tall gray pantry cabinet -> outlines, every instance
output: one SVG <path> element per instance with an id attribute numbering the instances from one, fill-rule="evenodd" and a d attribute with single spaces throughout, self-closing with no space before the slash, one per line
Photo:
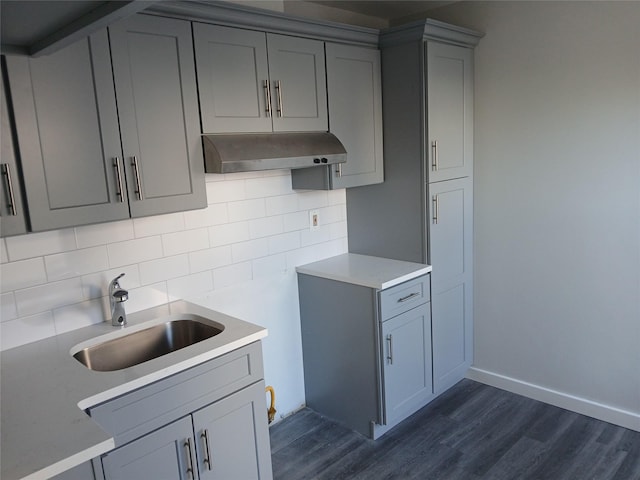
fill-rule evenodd
<path id="1" fill-rule="evenodd" d="M 385 183 L 347 190 L 349 252 L 431 264 L 433 268 L 431 279 L 433 374 L 434 394 L 439 394 L 463 378 L 473 359 L 472 297 L 472 234 L 473 118 L 473 49 L 481 37 L 480 33 L 432 20 L 428 20 L 386 30 L 381 36 L 384 123 Z"/>
<path id="2" fill-rule="evenodd" d="M 48 56 L 34 58 L 7 54 L 6 60 L 31 229 L 37 231 L 206 207 L 206 199 L 191 27 L 190 22 L 143 15 L 136 15 L 115 24 Z"/>

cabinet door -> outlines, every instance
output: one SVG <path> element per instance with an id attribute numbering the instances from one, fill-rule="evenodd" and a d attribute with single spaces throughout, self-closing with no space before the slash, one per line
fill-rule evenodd
<path id="1" fill-rule="evenodd" d="M 264 382 L 260 381 L 193 414 L 194 430 L 197 442 L 197 453 L 200 478 L 204 480 L 214 479 L 219 480 L 239 479 L 248 480 L 272 480 L 271 459 L 266 407 Z"/>
<path id="2" fill-rule="evenodd" d="M 158 479 L 192 480 L 198 478 L 195 462 L 193 435 L 191 417 L 186 417 L 128 444 L 116 449 L 102 457 L 102 462 L 105 480 Z"/>
<path id="3" fill-rule="evenodd" d="M 22 196 L 22 189 L 18 174 L 18 168 L 13 135 L 13 129 L 10 121 L 7 102 L 8 98 L 4 80 L 4 69 L 3 67 L 1 82 L 1 128 L 0 132 L 1 136 L 0 144 L 1 150 L 1 179 L 2 185 L 0 189 L 0 236 L 5 236 L 26 233 L 26 216 Z"/>
<path id="4" fill-rule="evenodd" d="M 434 390 L 439 394 L 463 378 L 472 361 L 472 226 L 472 181 L 468 178 L 429 184 L 429 200 L 430 216 L 429 229 L 430 251 L 429 262 L 433 267 L 432 278 L 432 317 Z"/>
<path id="5" fill-rule="evenodd" d="M 382 323 L 384 394 L 385 416 L 386 424 L 392 424 L 401 419 L 417 404 L 432 394 L 431 341 L 430 304 L 426 303 Z"/>
<path id="6" fill-rule="evenodd" d="M 130 203 L 131 216 L 136 217 L 206 207 L 204 168 L 200 130 L 192 36 L 190 22 L 143 15 L 136 15 L 109 27 L 118 110 Z"/>
<path id="7" fill-rule="evenodd" d="M 101 31 L 51 55 L 37 58 L 6 56 L 20 155 L 32 231 L 39 231 L 127 218 L 129 214 L 126 190 L 119 195 L 120 188 L 114 167 L 116 161 L 122 169 L 121 151 L 107 31 Z"/>
<path id="8" fill-rule="evenodd" d="M 269 75 L 267 63 L 266 33 L 198 23 L 194 23 L 193 29 L 203 133 L 272 132 L 269 104 L 267 104 Z"/>
<path id="9" fill-rule="evenodd" d="M 427 51 L 428 154 L 429 168 L 429 182 L 472 176 L 473 146 L 473 52 L 470 48 L 427 42 Z"/>
<path id="10" fill-rule="evenodd" d="M 273 34 L 267 34 L 269 66 L 274 131 L 328 131 L 327 102 L 324 45 L 322 41 L 299 38 Z"/>
<path id="11" fill-rule="evenodd" d="M 329 109 L 329 130 L 336 135 L 345 146 L 347 153 L 347 162 L 340 167 L 341 173 L 333 177 L 333 188 L 346 188 L 383 182 L 382 106 L 380 60 L 380 54 L 378 50 L 360 47 L 332 44 L 327 43 L 326 48 L 327 82 Z"/>

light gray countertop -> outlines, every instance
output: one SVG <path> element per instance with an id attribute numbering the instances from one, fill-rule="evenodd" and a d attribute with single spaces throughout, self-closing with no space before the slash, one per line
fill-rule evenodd
<path id="1" fill-rule="evenodd" d="M 296 272 L 362 286 L 383 290 L 430 272 L 433 268 L 429 265 L 350 253 L 347 253 L 316 262 L 296 267 Z"/>
<path id="2" fill-rule="evenodd" d="M 263 338 L 267 335 L 267 329 L 182 300 L 174 303 L 128 315 L 128 325 L 123 329 L 104 323 L 80 329 L 2 352 L 0 359 L 1 397 L 1 476 L 3 480 L 48 478 L 114 449 L 114 439 L 82 410 L 179 372 Z M 69 352 L 78 350 L 77 345 L 93 341 L 97 337 L 111 337 L 141 329 L 152 323 L 159 323 L 186 313 L 198 315 L 225 325 L 224 331 L 213 337 L 185 348 L 129 368 L 111 372 L 92 372 L 73 358 Z"/>

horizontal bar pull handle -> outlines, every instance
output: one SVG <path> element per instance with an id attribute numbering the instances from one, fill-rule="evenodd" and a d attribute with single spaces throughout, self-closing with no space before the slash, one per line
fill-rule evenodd
<path id="1" fill-rule="evenodd" d="M 195 478 L 194 475 L 193 462 L 191 444 L 191 438 L 187 438 L 184 444 L 185 450 L 186 448 L 187 460 L 187 467 L 186 472 L 188 476 L 188 478 L 193 480 Z"/>
<path id="2" fill-rule="evenodd" d="M 439 207 L 438 195 L 433 195 L 432 198 L 433 219 L 432 222 L 434 225 L 438 225 Z"/>
<path id="3" fill-rule="evenodd" d="M 120 203 L 124 202 L 123 187 L 121 171 L 120 164 L 120 159 L 116 156 L 113 161 L 113 165 L 115 169 L 116 175 L 116 195 L 118 198 L 118 202 Z"/>
<path id="4" fill-rule="evenodd" d="M 282 85 L 280 80 L 276 80 L 276 89 L 278 97 L 277 112 L 282 119 L 283 115 L 283 108 L 282 89 Z"/>
<path id="5" fill-rule="evenodd" d="M 438 171 L 439 167 L 438 156 L 438 142 L 439 141 L 435 140 L 431 142 L 432 154 L 432 161 L 431 168 L 432 166 L 432 171 Z"/>
<path id="6" fill-rule="evenodd" d="M 271 96 L 269 83 L 268 79 L 263 81 L 263 85 L 265 92 L 265 101 L 266 105 L 265 110 L 268 118 L 272 116 Z"/>
<path id="7" fill-rule="evenodd" d="M 416 297 L 416 296 L 420 296 L 420 292 L 415 292 L 403 297 L 398 299 L 397 302 L 398 303 L 402 303 Z"/>
<path id="8" fill-rule="evenodd" d="M 208 430 L 206 429 L 205 428 L 201 434 L 201 438 L 204 440 L 204 450 L 205 458 L 203 459 L 203 463 L 207 465 L 207 470 L 211 471 L 213 466 L 212 465 L 211 455 L 209 441 Z"/>
<path id="9" fill-rule="evenodd" d="M 140 175 L 139 170 L 139 166 L 137 156 L 133 155 L 131 162 L 131 165 L 133 168 L 135 180 L 135 188 L 134 192 L 137 196 L 138 200 L 143 200 L 143 195 Z"/>
<path id="10" fill-rule="evenodd" d="M 2 174 L 5 179 L 6 184 L 7 188 L 7 195 L 9 203 L 8 206 L 10 209 L 10 216 L 17 216 L 17 212 L 15 199 L 11 176 L 10 165 L 7 163 L 2 163 Z"/>
<path id="11" fill-rule="evenodd" d="M 393 363 L 392 338 L 392 334 L 388 334 L 387 336 L 388 348 L 388 352 L 387 359 L 390 365 L 394 364 Z"/>

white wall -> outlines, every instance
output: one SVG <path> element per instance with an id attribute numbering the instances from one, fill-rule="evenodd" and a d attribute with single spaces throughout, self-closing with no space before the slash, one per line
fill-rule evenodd
<path id="1" fill-rule="evenodd" d="M 475 52 L 475 249 L 475 368 L 472 377 L 640 430 L 640 2 L 465 2 L 434 11 L 433 17 L 486 32 Z"/>
<path id="2" fill-rule="evenodd" d="M 1 240 L 0 291 L 1 314 L 0 339 L 2 350 L 105 320 L 108 316 L 107 283 L 120 272 L 127 273 L 120 283 L 131 293 L 125 306 L 128 313 L 184 298 L 232 314 L 269 328 L 270 335 L 264 343 L 266 382 L 276 389 L 279 414 L 291 413 L 304 403 L 300 331 L 295 266 L 346 252 L 347 242 L 345 191 L 292 191 L 289 171 L 207 175 L 208 208 L 200 210 L 6 238 Z M 309 231 L 309 209 L 319 209 L 321 225 L 318 231 Z"/>

